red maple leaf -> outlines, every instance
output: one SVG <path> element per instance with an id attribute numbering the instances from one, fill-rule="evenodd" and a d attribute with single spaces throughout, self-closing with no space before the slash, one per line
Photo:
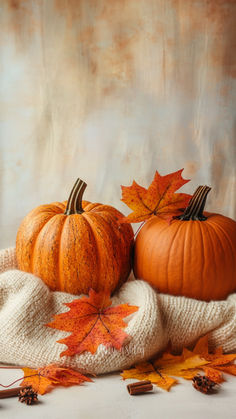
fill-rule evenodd
<path id="1" fill-rule="evenodd" d="M 190 180 L 182 179 L 182 173 L 183 169 L 164 176 L 161 176 L 156 170 L 154 178 L 148 189 L 138 185 L 134 180 L 132 185 L 128 187 L 122 186 L 122 200 L 133 212 L 122 219 L 122 222 L 134 223 L 144 221 L 153 216 L 158 216 L 169 222 L 174 216 L 179 215 L 188 204 L 192 196 L 184 193 L 176 193 L 174 192 Z"/>
<path id="2" fill-rule="evenodd" d="M 71 356 L 76 354 L 80 354 L 86 350 L 94 354 L 100 344 L 120 350 L 128 336 L 123 329 L 128 325 L 123 319 L 138 310 L 138 307 L 126 304 L 122 304 L 115 307 L 110 307 L 112 302 L 108 293 L 102 291 L 97 293 L 90 288 L 89 297 L 85 296 L 79 299 L 76 299 L 69 303 L 64 304 L 71 309 L 68 311 L 54 316 L 54 321 L 45 325 L 57 329 L 73 333 L 71 335 L 58 341 L 59 342 L 67 345 L 68 349 L 62 352 L 59 356 Z"/>
<path id="3" fill-rule="evenodd" d="M 21 368 L 24 372 L 24 378 L 20 385 L 23 386 L 31 386 L 38 393 L 42 395 L 46 393 L 51 390 L 55 386 L 66 386 L 79 385 L 86 381 L 91 382 L 92 380 L 79 372 L 69 368 L 59 366 L 55 364 L 50 364 L 45 367 L 43 367 L 36 369 L 32 369 L 27 367 Z"/>

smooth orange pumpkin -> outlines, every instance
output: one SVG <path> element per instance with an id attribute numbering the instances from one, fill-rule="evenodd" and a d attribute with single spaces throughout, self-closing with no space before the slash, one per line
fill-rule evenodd
<path id="1" fill-rule="evenodd" d="M 39 206 L 30 212 L 23 220 L 18 231 L 16 241 L 16 251 L 18 266 L 21 270 L 33 273 L 38 276 L 48 285 L 51 290 L 57 290 L 75 294 L 87 293 L 91 287 L 96 291 L 105 290 L 112 292 L 123 284 L 128 277 L 131 269 L 131 254 L 133 243 L 133 231 L 131 225 L 120 224 L 119 220 L 123 215 L 117 210 L 111 206 L 82 201 L 82 196 L 87 184 L 78 179 L 72 190 L 68 202 L 55 202 L 51 204 Z"/>
<path id="2" fill-rule="evenodd" d="M 163 220 L 154 216 L 144 224 L 136 238 L 134 250 L 134 273 L 137 278 L 144 279 L 161 292 L 176 295 L 185 296 L 206 301 L 223 299 L 236 290 L 236 221 L 219 214 L 203 212 L 207 194 L 211 188 L 202 185 L 196 191 L 183 215 L 172 221 L 170 225 Z"/>

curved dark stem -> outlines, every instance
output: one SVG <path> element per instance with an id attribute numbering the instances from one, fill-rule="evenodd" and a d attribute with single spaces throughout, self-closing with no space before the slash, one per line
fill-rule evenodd
<path id="1" fill-rule="evenodd" d="M 83 194 L 87 186 L 87 184 L 79 178 L 78 178 L 75 184 L 74 185 L 69 197 L 67 204 L 66 210 L 65 210 L 64 214 L 68 215 L 73 214 L 80 214 L 84 212 L 83 208 L 82 207 L 82 200 Z"/>
<path id="2" fill-rule="evenodd" d="M 205 221 L 207 218 L 203 213 L 206 202 L 206 200 L 207 196 L 211 189 L 210 187 L 206 186 L 199 186 L 192 197 L 187 208 L 185 210 L 183 214 L 178 216 L 174 217 L 175 219 L 179 219 L 184 221 L 193 220 Z"/>
<path id="3" fill-rule="evenodd" d="M 138 228 L 135 234 L 134 233 L 134 238 L 136 238 L 143 225 L 144 225 L 145 221 L 143 221 Z"/>
<path id="4" fill-rule="evenodd" d="M 0 386 L 6 388 L 10 387 L 14 384 L 19 381 L 21 381 L 26 378 L 32 377 L 40 374 L 37 373 L 35 374 L 34 374 L 22 377 L 14 381 L 8 385 L 6 385 L 0 384 Z"/>

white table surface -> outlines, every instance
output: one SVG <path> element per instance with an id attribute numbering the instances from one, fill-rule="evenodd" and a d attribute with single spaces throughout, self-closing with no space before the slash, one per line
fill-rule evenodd
<path id="1" fill-rule="evenodd" d="M 213 395 L 204 395 L 194 389 L 190 381 L 180 380 L 180 384 L 175 386 L 168 392 L 155 387 L 153 393 L 136 396 L 130 396 L 125 385 L 137 380 L 127 380 L 123 381 L 118 373 L 115 373 L 95 378 L 93 383 L 87 383 L 81 386 L 75 386 L 68 388 L 56 388 L 50 393 L 39 397 L 38 405 L 28 406 L 19 402 L 17 398 L 0 399 L 0 419 L 103 419 L 107 418 L 116 419 L 146 419 L 150 418 L 173 419 L 236 419 L 236 377 L 226 375 L 227 381 L 223 383 L 218 393 Z M 23 375 L 21 370 L 8 370 L 0 369 L 0 383 L 6 385 Z"/>

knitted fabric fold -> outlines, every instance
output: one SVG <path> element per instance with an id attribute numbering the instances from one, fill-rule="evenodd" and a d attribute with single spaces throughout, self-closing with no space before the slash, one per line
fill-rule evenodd
<path id="1" fill-rule="evenodd" d="M 69 335 L 68 333 L 44 326 L 52 320 L 53 315 L 67 311 L 64 302 L 69 302 L 78 297 L 67 293 L 50 291 L 40 278 L 28 273 L 17 270 L 15 254 L 15 248 L 0 251 L 0 362 L 36 367 L 43 366 L 53 362 L 69 367 L 78 368 L 91 373 L 98 374 L 124 369 L 142 360 L 146 360 L 163 350 L 170 340 L 173 348 L 178 350 L 185 346 L 191 345 L 202 335 L 209 333 L 209 343 L 211 348 L 222 346 L 225 352 L 236 350 L 236 294 L 232 294 L 226 301 L 213 301 L 208 303 L 183 297 L 176 297 L 157 293 L 152 287 L 142 280 L 128 280 L 112 299 L 114 305 L 125 303 L 138 306 L 139 310 L 130 316 L 127 320 L 128 324 L 125 331 L 132 337 L 120 351 L 100 345 L 94 356 L 88 352 L 70 357 L 60 357 L 60 353 L 67 347 L 57 341 Z"/>

